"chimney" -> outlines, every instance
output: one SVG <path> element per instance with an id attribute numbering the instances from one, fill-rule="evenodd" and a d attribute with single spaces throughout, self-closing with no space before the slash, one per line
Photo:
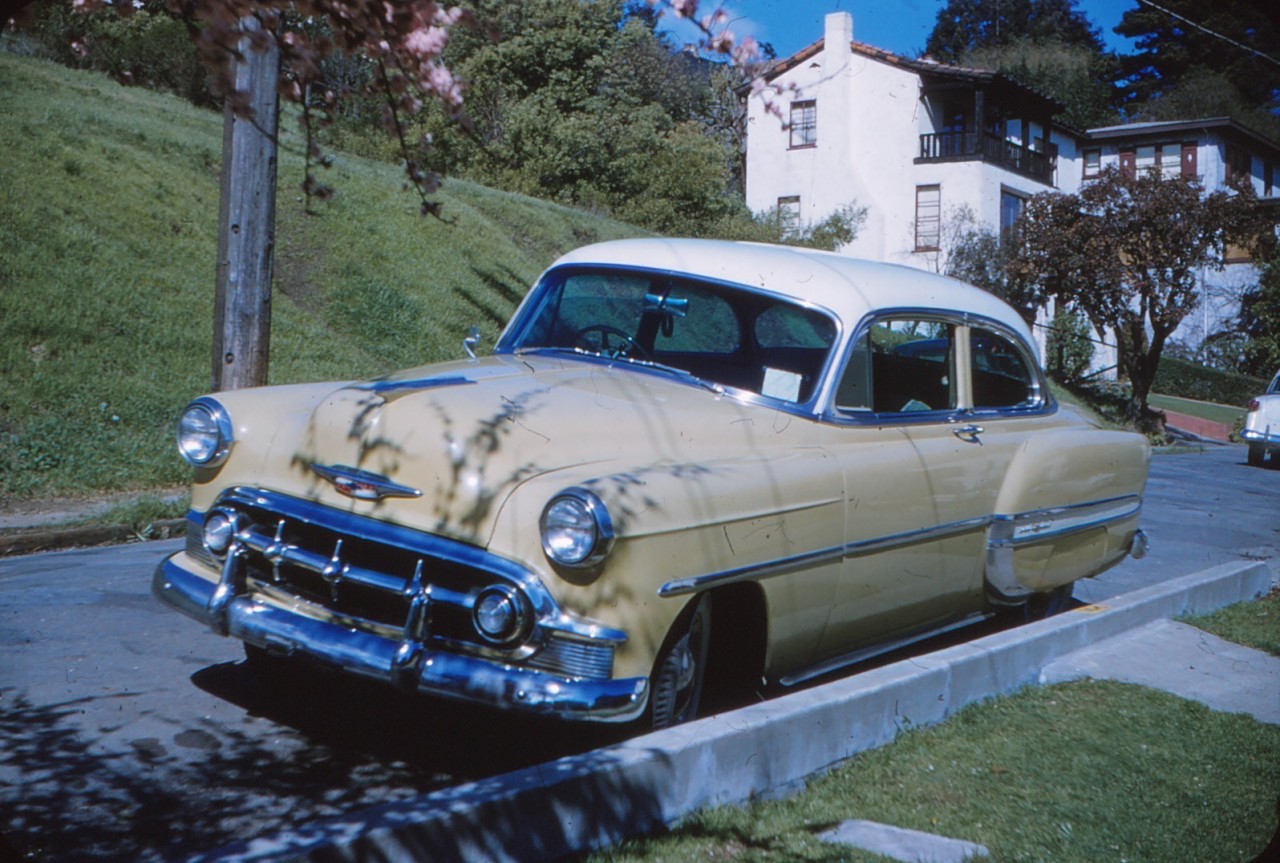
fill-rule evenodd
<path id="1" fill-rule="evenodd" d="M 851 53 L 850 46 L 853 39 L 853 16 L 848 12 L 840 11 L 826 14 L 824 24 L 824 52 L 830 57 L 841 59 L 848 58 Z"/>

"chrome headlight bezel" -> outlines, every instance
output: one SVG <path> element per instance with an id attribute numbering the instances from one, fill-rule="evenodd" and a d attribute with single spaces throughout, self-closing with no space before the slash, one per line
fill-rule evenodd
<path id="1" fill-rule="evenodd" d="M 596 566 L 606 558 L 611 550 L 615 536 L 612 520 L 607 507 L 599 497 L 587 489 L 575 487 L 559 492 L 545 506 L 540 519 L 540 534 L 544 553 L 553 564 L 573 569 L 584 569 Z"/>
<path id="2" fill-rule="evenodd" d="M 234 444 L 234 430 L 228 411 L 217 401 L 209 397 L 202 397 L 190 403 L 184 410 L 179 418 L 177 426 L 177 445 L 180 455 L 195 468 L 215 468 L 225 463 Z"/>

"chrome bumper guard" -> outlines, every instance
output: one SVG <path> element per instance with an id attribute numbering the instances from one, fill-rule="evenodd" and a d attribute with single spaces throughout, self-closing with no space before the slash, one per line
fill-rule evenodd
<path id="1" fill-rule="evenodd" d="M 299 657 L 390 683 L 400 688 L 487 705 L 575 719 L 603 721 L 626 721 L 638 717 L 647 702 L 648 679 L 642 677 L 604 680 L 567 678 L 536 670 L 428 648 L 423 637 L 423 609 L 412 609 L 402 639 L 396 640 L 341 624 L 323 621 L 261 600 L 246 590 L 243 569 L 236 554 L 229 555 L 219 582 L 212 582 L 180 566 L 175 555 L 159 564 L 153 579 L 153 593 L 160 601 L 226 635 L 286 656 Z"/>

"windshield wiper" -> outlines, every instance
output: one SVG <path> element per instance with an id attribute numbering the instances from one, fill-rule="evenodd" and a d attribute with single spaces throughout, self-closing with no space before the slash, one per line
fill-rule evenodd
<path id="1" fill-rule="evenodd" d="M 655 361 L 623 357 L 628 363 L 665 372 L 679 378 L 684 381 L 704 388 L 718 395 L 723 395 L 726 391 L 723 385 L 700 377 L 682 368 L 668 365 Z"/>
<path id="2" fill-rule="evenodd" d="M 685 369 L 651 360 L 624 355 L 613 355 L 602 352 L 590 351 L 575 347 L 553 346 L 515 348 L 514 353 L 518 356 L 527 353 L 545 353 L 568 354 L 581 357 L 596 357 L 614 362 L 621 361 L 631 365 L 663 372 L 691 384 L 698 386 L 718 395 L 724 395 L 726 390 L 723 385 L 700 377 Z"/>

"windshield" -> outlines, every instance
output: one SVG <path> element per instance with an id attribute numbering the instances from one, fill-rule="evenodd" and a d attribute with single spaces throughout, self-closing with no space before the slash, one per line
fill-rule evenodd
<path id="1" fill-rule="evenodd" d="M 573 267 L 549 272 L 509 329 L 498 349 L 508 351 L 565 350 L 688 373 L 707 382 L 793 402 L 806 402 L 814 391 L 836 337 L 836 325 L 826 313 L 750 290 L 682 277 L 631 270 Z"/>

